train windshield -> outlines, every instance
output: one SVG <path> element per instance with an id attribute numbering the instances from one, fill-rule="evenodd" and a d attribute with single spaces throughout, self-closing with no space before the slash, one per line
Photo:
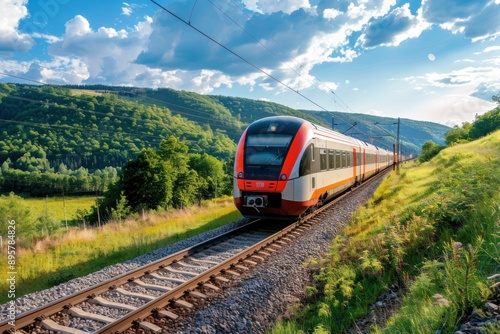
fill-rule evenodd
<path id="1" fill-rule="evenodd" d="M 245 163 L 245 178 L 248 179 L 273 180 L 277 180 L 279 176 L 284 159 L 293 136 L 289 134 L 265 133 L 263 134 L 249 134 L 246 139 L 244 159 Z"/>

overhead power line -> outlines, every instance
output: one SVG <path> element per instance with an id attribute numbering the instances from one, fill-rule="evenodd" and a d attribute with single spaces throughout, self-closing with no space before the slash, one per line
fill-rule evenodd
<path id="1" fill-rule="evenodd" d="M 289 85 L 271 74 L 267 71 L 258 66 L 246 58 L 215 39 L 203 31 L 192 24 L 191 20 L 187 21 L 154 0 L 151 0 L 151 2 L 158 6 L 158 7 L 172 16 L 192 29 L 230 53 L 263 74 L 272 79 L 284 87 L 297 94 L 322 110 L 327 112 L 331 111 L 314 101 Z M 212 3 L 212 1 L 208 0 L 216 9 L 220 11 L 241 29 L 251 36 L 255 40 L 257 39 L 253 36 L 245 29 L 238 24 L 231 18 L 225 13 Z M 350 109 L 338 96 L 333 90 L 329 90 L 333 94 L 350 110 Z M 276 56 L 273 52 L 268 49 L 269 48 L 264 47 L 266 50 Z M 292 69 L 292 70 L 300 76 L 296 71 Z M 350 123 L 343 120 L 348 124 Z M 320 91 L 324 92 L 320 88 Z M 365 132 L 364 134 L 368 136 Z"/>

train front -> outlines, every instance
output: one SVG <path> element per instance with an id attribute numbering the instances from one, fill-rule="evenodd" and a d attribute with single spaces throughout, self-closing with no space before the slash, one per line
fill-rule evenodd
<path id="1" fill-rule="evenodd" d="M 302 153 L 309 133 L 307 123 L 299 118 L 283 116 L 263 118 L 251 124 L 245 131 L 240 139 L 236 153 L 234 175 L 234 201 L 236 206 L 245 217 L 297 217 L 308 208 L 294 201 L 294 194 L 293 179 L 298 176 L 299 157 Z"/>

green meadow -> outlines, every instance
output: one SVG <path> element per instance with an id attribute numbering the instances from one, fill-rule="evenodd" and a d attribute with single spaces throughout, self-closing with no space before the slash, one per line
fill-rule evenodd
<path id="1" fill-rule="evenodd" d="M 201 206 L 194 206 L 188 209 L 159 213 L 149 213 L 120 221 L 112 221 L 100 228 L 70 228 L 68 232 L 60 232 L 48 237 L 39 239 L 29 247 L 18 248 L 16 253 L 17 271 L 17 279 L 16 296 L 19 297 L 28 293 L 45 289 L 103 268 L 109 265 L 125 261 L 159 248 L 216 228 L 237 220 L 242 217 L 233 205 L 232 198 L 226 198 L 221 200 L 204 202 Z M 6 292 L 8 288 L 6 282 L 7 269 L 0 272 L 0 304 L 8 301 Z M 45 210 L 45 199 L 36 200 L 30 199 L 28 203 L 33 204 L 32 210 Z M 72 211 L 66 198 L 66 205 L 67 213 L 78 209 L 77 203 L 93 204 L 92 200 L 87 202 L 77 200 L 71 205 Z M 54 209 L 54 213 L 59 219 L 61 211 Z M 6 250 L 4 246 L 1 256 L 6 256 Z M 60 205 L 56 200 L 54 208 Z"/>

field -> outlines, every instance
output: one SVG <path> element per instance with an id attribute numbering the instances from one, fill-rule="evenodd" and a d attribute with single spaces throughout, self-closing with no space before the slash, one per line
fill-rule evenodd
<path id="1" fill-rule="evenodd" d="M 18 285 L 16 291 L 18 297 L 31 292 L 42 290 L 69 280 L 73 278 L 83 276 L 112 264 L 125 261 L 172 243 L 182 240 L 240 219 L 241 215 L 235 208 L 230 197 L 216 202 L 210 201 L 189 209 L 179 210 L 156 214 L 148 214 L 119 222 L 109 222 L 101 228 L 78 228 L 74 227 L 67 232 L 61 232 L 49 237 L 37 241 L 33 247 L 18 249 L 16 253 Z M 6 280 L 7 270 L 3 270 L 0 274 L 0 304 L 7 301 L 7 287 Z M 44 210 L 45 199 L 30 200 L 28 201 L 34 210 Z M 75 198 L 72 205 L 74 212 L 79 208 L 77 203 L 85 203 L 86 207 L 93 204 L 93 200 L 79 201 Z M 60 201 L 54 201 L 54 208 L 60 207 Z M 57 214 L 61 218 L 61 209 L 54 209 Z M 4 247 L 1 256 L 6 256 Z"/>
<path id="2" fill-rule="evenodd" d="M 49 214 L 63 225 L 66 219 L 69 222 L 75 220 L 77 216 L 76 212 L 80 209 L 90 209 L 92 205 L 95 205 L 96 201 L 96 197 L 81 196 L 79 197 L 69 197 L 55 196 L 57 197 L 37 198 L 26 198 L 23 202 L 30 210 L 33 217 L 38 217 L 48 212 Z M 4 198 L 0 198 L 0 204 L 6 199 Z"/>

